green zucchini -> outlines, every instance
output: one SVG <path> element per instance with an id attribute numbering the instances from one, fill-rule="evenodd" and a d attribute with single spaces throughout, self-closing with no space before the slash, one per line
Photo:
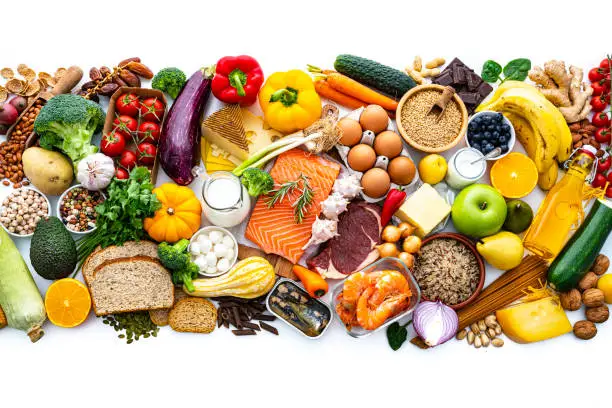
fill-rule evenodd
<path id="1" fill-rule="evenodd" d="M 371 60 L 353 55 L 344 54 L 337 56 L 334 65 L 335 70 L 363 84 L 376 89 L 397 99 L 401 98 L 407 91 L 416 86 L 416 84 L 412 78 L 403 72 Z"/>
<path id="2" fill-rule="evenodd" d="M 612 229 L 612 205 L 610 201 L 598 199 L 582 224 L 568 242 L 549 268 L 548 273 L 548 282 L 550 286 L 559 291 L 564 292 L 576 287 L 581 278 L 586 274 L 598 255 Z"/>

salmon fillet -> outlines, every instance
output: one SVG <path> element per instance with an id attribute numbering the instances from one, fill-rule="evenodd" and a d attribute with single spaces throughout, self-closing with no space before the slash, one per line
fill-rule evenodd
<path id="1" fill-rule="evenodd" d="M 301 248 L 310 240 L 312 225 L 322 209 L 320 203 L 327 198 L 340 171 L 340 165 L 315 155 L 310 154 L 300 149 L 293 149 L 278 156 L 276 161 L 270 173 L 277 185 L 298 179 L 302 173 L 309 178 L 309 183 L 314 192 L 313 202 L 308 209 L 302 223 L 296 225 L 292 204 L 300 193 L 294 194 L 284 199 L 281 203 L 277 203 L 273 208 L 269 208 L 263 198 L 258 199 L 246 229 L 245 236 L 267 253 L 273 253 L 281 256 L 296 264 L 305 251 Z"/>

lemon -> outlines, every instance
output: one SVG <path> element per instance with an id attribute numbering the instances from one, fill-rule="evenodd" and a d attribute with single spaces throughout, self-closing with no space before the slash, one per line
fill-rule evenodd
<path id="1" fill-rule="evenodd" d="M 447 171 L 447 162 L 443 156 L 436 154 L 431 154 L 426 156 L 419 162 L 418 169 L 421 180 L 425 183 L 433 185 L 442 181 L 446 175 Z"/>
<path id="2" fill-rule="evenodd" d="M 599 279 L 596 287 L 604 292 L 604 299 L 606 303 L 611 304 L 612 304 L 612 274 L 606 274 Z"/>

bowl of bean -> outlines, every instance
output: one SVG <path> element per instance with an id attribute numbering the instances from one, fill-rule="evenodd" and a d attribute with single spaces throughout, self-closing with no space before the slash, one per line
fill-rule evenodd
<path id="1" fill-rule="evenodd" d="M 57 204 L 57 212 L 58 216 L 68 231 L 75 234 L 82 235 L 90 233 L 96 229 L 96 222 L 97 214 L 95 210 L 96 206 L 104 201 L 107 197 L 100 191 L 92 191 L 88 190 L 80 184 L 78 184 L 66 190 L 60 197 Z"/>
<path id="2" fill-rule="evenodd" d="M 10 236 L 17 237 L 31 237 L 36 227 L 36 223 L 43 217 L 47 217 L 51 215 L 51 206 L 49 200 L 44 194 L 32 187 L 22 187 L 11 192 L 2 202 L 2 206 L 0 209 L 0 223 Z"/>

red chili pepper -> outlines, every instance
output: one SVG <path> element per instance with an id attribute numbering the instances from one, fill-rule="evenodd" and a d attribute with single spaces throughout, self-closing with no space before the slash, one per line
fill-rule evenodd
<path id="1" fill-rule="evenodd" d="M 399 188 L 400 189 L 393 189 L 389 192 L 385 201 L 383 205 L 381 216 L 381 224 L 383 227 L 387 225 L 396 211 L 398 210 L 406 198 L 407 194 L 403 189 Z"/>
<path id="2" fill-rule="evenodd" d="M 243 106 L 247 106 L 251 105 L 256 101 L 259 90 L 263 84 L 264 78 L 263 72 L 259 64 L 254 58 L 244 55 L 234 57 L 230 56 L 221 58 L 217 63 L 215 69 L 215 74 L 212 81 L 211 88 L 213 95 L 222 102 L 234 104 L 238 103 Z"/>

